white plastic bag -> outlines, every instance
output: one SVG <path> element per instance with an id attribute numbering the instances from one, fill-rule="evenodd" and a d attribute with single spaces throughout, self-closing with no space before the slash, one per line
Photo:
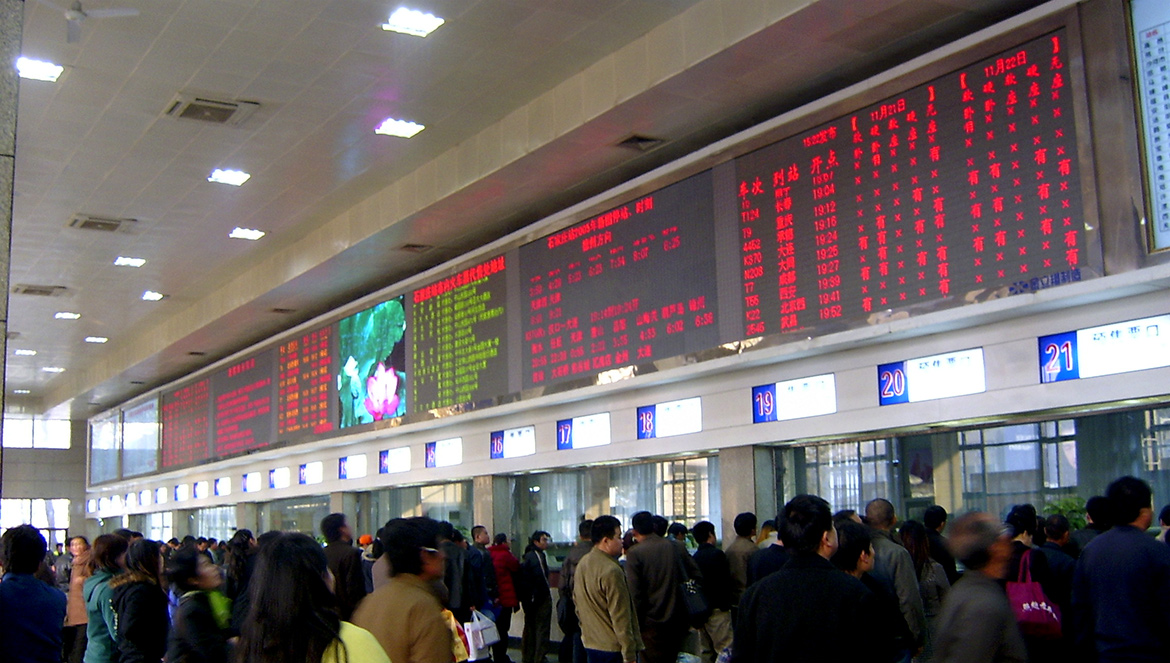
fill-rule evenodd
<path id="1" fill-rule="evenodd" d="M 486 615 L 475 609 L 472 614 L 472 621 L 464 623 L 464 631 L 467 637 L 469 655 L 467 661 L 473 661 L 486 660 L 490 659 L 490 646 L 500 641 L 499 631 L 494 622 Z"/>

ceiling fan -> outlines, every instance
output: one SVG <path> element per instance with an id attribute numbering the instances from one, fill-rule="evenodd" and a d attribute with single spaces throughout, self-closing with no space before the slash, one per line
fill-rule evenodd
<path id="1" fill-rule="evenodd" d="M 84 10 L 80 0 L 76 0 L 66 9 L 48 0 L 38 0 L 43 4 L 61 12 L 67 20 L 67 42 L 72 44 L 80 40 L 81 23 L 88 18 L 105 18 L 130 17 L 139 15 L 139 10 L 135 8 L 109 8 Z"/>

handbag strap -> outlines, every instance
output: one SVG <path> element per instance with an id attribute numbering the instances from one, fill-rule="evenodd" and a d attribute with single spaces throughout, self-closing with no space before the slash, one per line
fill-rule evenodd
<path id="1" fill-rule="evenodd" d="M 1018 582 L 1032 582 L 1030 558 L 1032 552 L 1031 548 L 1022 555 L 1020 563 L 1018 578 Z"/>

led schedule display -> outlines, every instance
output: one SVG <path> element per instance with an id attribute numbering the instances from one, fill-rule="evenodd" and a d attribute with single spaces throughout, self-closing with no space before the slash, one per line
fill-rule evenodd
<path id="1" fill-rule="evenodd" d="M 122 418 L 123 441 L 122 448 L 122 477 L 128 477 L 144 475 L 157 470 L 159 450 L 159 414 L 157 397 L 122 410 Z"/>
<path id="2" fill-rule="evenodd" d="M 499 256 L 414 291 L 411 298 L 410 319 L 412 346 L 411 364 L 412 410 L 423 411 L 469 402 L 508 393 L 508 374 L 505 265 L 505 256 Z"/>
<path id="3" fill-rule="evenodd" d="M 520 248 L 523 328 L 523 384 L 526 388 L 709 348 L 718 344 L 712 177 L 710 170 L 591 218 Z"/>
<path id="4" fill-rule="evenodd" d="M 1059 31 L 736 159 L 744 335 L 750 337 L 781 332 L 824 333 L 874 319 L 890 309 L 981 301 L 995 291 L 1026 292 L 1082 279 L 1087 260 L 1076 137 L 1065 34 Z"/>
<path id="5" fill-rule="evenodd" d="M 280 345 L 278 351 L 277 418 L 277 434 L 282 440 L 287 436 L 327 433 L 335 428 L 336 414 L 336 402 L 332 397 L 332 367 L 334 327 L 330 325 L 301 335 Z"/>
<path id="6" fill-rule="evenodd" d="M 161 465 L 163 469 L 184 466 L 211 460 L 211 439 L 210 380 L 202 379 L 180 388 L 164 392 L 162 397 L 161 420 L 162 424 Z"/>
<path id="7" fill-rule="evenodd" d="M 274 404 L 276 392 L 274 379 L 276 358 L 274 350 L 268 350 L 243 360 L 214 375 L 212 379 L 212 391 L 214 395 L 214 425 L 215 456 L 220 457 L 233 456 L 270 445 L 275 441 L 276 425 L 276 415 Z"/>
<path id="8" fill-rule="evenodd" d="M 1151 249 L 1170 249 L 1170 5 L 1163 0 L 1131 0 L 1133 39 L 1136 52 L 1137 88 L 1142 123 L 1148 195 L 1150 202 L 1150 215 Z"/>

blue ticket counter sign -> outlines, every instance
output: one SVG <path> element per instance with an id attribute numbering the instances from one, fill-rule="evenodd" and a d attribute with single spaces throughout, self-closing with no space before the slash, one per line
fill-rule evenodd
<path id="1" fill-rule="evenodd" d="M 834 374 L 825 374 L 754 387 L 752 391 L 753 423 L 761 423 L 779 421 L 835 413 L 837 409 Z"/>
<path id="2" fill-rule="evenodd" d="M 611 441 L 610 414 L 606 412 L 557 421 L 557 450 L 566 450 L 608 445 Z"/>
<path id="3" fill-rule="evenodd" d="M 1163 315 L 1039 337 L 1040 381 L 1046 383 L 1095 377 L 1170 366 L 1170 315 Z"/>
<path id="4" fill-rule="evenodd" d="M 536 452 L 535 426 L 524 427 L 492 432 L 490 436 L 490 458 L 495 459 L 511 458 L 532 455 Z"/>
<path id="5" fill-rule="evenodd" d="M 982 347 L 967 350 L 906 360 L 878 366 L 879 402 L 881 406 L 903 403 L 925 401 L 986 392 L 985 368 Z"/>
<path id="6" fill-rule="evenodd" d="M 702 431 L 702 416 L 701 397 L 692 398 L 639 407 L 637 411 L 637 439 L 650 439 L 698 432 Z"/>

